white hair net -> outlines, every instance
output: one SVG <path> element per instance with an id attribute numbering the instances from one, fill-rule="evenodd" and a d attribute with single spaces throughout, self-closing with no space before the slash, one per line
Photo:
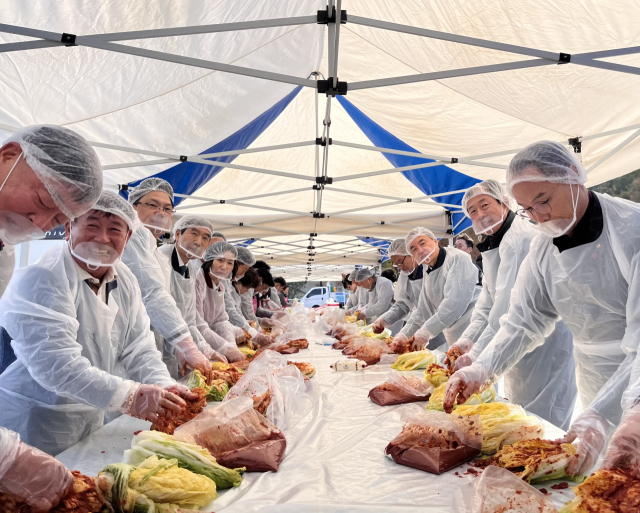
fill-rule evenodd
<path id="1" fill-rule="evenodd" d="M 211 236 L 213 238 L 220 238 L 224 240 L 226 243 L 227 239 L 226 236 L 220 232 L 213 232 Z"/>
<path id="2" fill-rule="evenodd" d="M 416 227 L 409 232 L 405 238 L 405 242 L 406 248 L 410 248 L 412 242 L 418 237 L 422 236 L 426 236 L 432 239 L 437 240 L 434 234 L 430 230 L 423 227 Z"/>
<path id="3" fill-rule="evenodd" d="M 169 195 L 172 204 L 174 204 L 174 192 L 172 187 L 166 180 L 155 177 L 151 177 L 144 180 L 136 187 L 130 191 L 128 199 L 129 203 L 133 204 L 140 200 L 142 197 L 151 192 L 156 191 L 164 192 Z"/>
<path id="4" fill-rule="evenodd" d="M 251 267 L 256 263 L 256 259 L 250 250 L 246 248 L 241 246 L 237 246 L 237 261 L 241 264 L 247 265 Z"/>
<path id="5" fill-rule="evenodd" d="M 237 248 L 230 244 L 224 241 L 219 241 L 210 245 L 206 250 L 203 257 L 204 261 L 209 261 L 213 260 L 217 258 L 224 258 L 236 260 L 238 256 L 238 252 Z"/>
<path id="6" fill-rule="evenodd" d="M 26 162 L 45 186 L 56 205 L 68 218 L 73 219 L 87 212 L 101 194 L 103 182 L 103 174 L 99 159 L 94 149 L 84 138 L 75 132 L 63 127 L 52 125 L 35 125 L 16 130 L 4 143 L 5 145 L 12 142 L 19 143 Z"/>
<path id="7" fill-rule="evenodd" d="M 406 243 L 404 238 L 400 238 L 392 241 L 389 247 L 388 252 L 389 257 L 401 255 L 399 256 L 411 256 L 407 248 Z"/>
<path id="8" fill-rule="evenodd" d="M 462 200 L 462 206 L 464 213 L 468 216 L 467 204 L 472 199 L 480 195 L 488 195 L 507 206 L 509 206 L 509 202 L 502 186 L 497 180 L 489 179 L 473 186 L 466 191 Z"/>
<path id="9" fill-rule="evenodd" d="M 359 282 L 361 282 L 368 278 L 375 276 L 375 272 L 374 269 L 365 268 L 355 271 L 357 272 L 355 280 Z"/>
<path id="10" fill-rule="evenodd" d="M 130 204 L 123 198 L 116 193 L 108 190 L 104 190 L 96 202 L 90 209 L 98 210 L 116 215 L 124 220 L 127 224 L 130 230 L 135 231 L 138 227 L 140 223 L 136 212 Z"/>
<path id="11" fill-rule="evenodd" d="M 575 155 L 565 145 L 551 141 L 541 141 L 532 144 L 518 152 L 510 162 L 507 172 L 507 192 L 512 196 L 512 189 L 515 184 L 522 182 L 531 182 L 546 181 L 555 183 L 574 184 L 584 184 L 587 179 L 586 171 Z"/>
<path id="12" fill-rule="evenodd" d="M 193 227 L 206 229 L 213 233 L 213 226 L 208 220 L 201 216 L 193 215 L 185 215 L 178 220 L 175 224 L 172 233 L 174 234 L 180 230 L 184 230 Z"/>

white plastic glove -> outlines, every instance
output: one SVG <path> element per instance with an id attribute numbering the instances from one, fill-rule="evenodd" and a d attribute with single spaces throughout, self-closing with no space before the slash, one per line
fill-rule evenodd
<path id="1" fill-rule="evenodd" d="M 274 339 L 269 336 L 266 335 L 261 333 L 259 333 L 251 339 L 252 343 L 260 347 L 264 347 L 273 344 L 274 340 Z"/>
<path id="2" fill-rule="evenodd" d="M 145 420 L 156 422 L 159 418 L 168 416 L 172 413 L 179 414 L 186 405 L 185 401 L 179 396 L 156 385 L 138 385 L 132 387 L 132 391 L 120 410 L 122 413 Z"/>
<path id="3" fill-rule="evenodd" d="M 475 362 L 475 358 L 473 357 L 471 353 L 466 353 L 461 356 L 454 361 L 453 367 L 454 373 L 462 369 L 471 365 Z"/>
<path id="4" fill-rule="evenodd" d="M 366 313 L 362 311 L 360 312 L 359 312 L 357 316 L 357 320 L 367 321 L 366 320 Z"/>
<path id="5" fill-rule="evenodd" d="M 241 328 L 236 326 L 233 326 L 234 337 L 235 339 L 236 344 L 244 344 L 246 341 L 245 331 Z"/>
<path id="6" fill-rule="evenodd" d="M 410 348 L 412 352 L 413 351 L 420 351 L 424 350 L 432 336 L 426 328 L 422 327 L 416 332 L 414 336 L 414 340 Z"/>
<path id="7" fill-rule="evenodd" d="M 474 343 L 470 339 L 466 338 L 461 338 L 450 347 L 446 352 L 447 356 L 444 362 L 447 366 L 451 363 L 450 358 L 452 358 L 454 364 L 463 355 L 469 352 L 473 347 Z M 463 366 L 471 365 L 469 364 Z"/>
<path id="8" fill-rule="evenodd" d="M 48 511 L 58 504 L 60 500 L 74 483 L 73 477 L 69 470 L 60 462 L 53 457 L 36 448 L 20 442 L 20 435 L 5 428 L 0 427 L 0 490 L 15 495 L 27 503 L 37 513 Z"/>
<path id="9" fill-rule="evenodd" d="M 399 334 L 395 336 L 392 344 L 391 345 L 391 350 L 395 352 L 405 347 L 408 341 L 408 339 L 406 335 L 402 333 L 399 333 Z"/>
<path id="10" fill-rule="evenodd" d="M 345 314 L 347 315 L 345 316 L 352 316 L 354 311 L 353 309 L 350 309 L 346 310 Z"/>
<path id="11" fill-rule="evenodd" d="M 624 468 L 636 473 L 636 478 L 640 478 L 639 470 L 640 468 L 640 403 L 637 403 L 630 409 L 625 412 L 622 418 L 621 422 L 610 440 L 605 456 L 603 467 L 611 469 L 618 468 Z"/>
<path id="12" fill-rule="evenodd" d="M 189 388 L 184 385 L 177 383 L 171 385 L 162 387 L 167 391 L 179 396 L 183 399 L 192 401 L 198 399 L 198 395 L 190 391 Z"/>
<path id="13" fill-rule="evenodd" d="M 211 348 L 208 343 L 204 342 L 200 345 L 199 349 L 202 353 L 209 361 L 213 361 L 225 363 L 228 363 L 227 359 L 223 355 L 216 351 Z"/>
<path id="14" fill-rule="evenodd" d="M 227 350 L 225 355 L 227 360 L 232 363 L 240 361 L 244 359 L 244 354 L 236 347 L 229 347 Z"/>
<path id="15" fill-rule="evenodd" d="M 247 331 L 251 337 L 251 338 L 255 337 L 258 333 L 257 330 L 252 327 L 250 327 Z"/>
<path id="16" fill-rule="evenodd" d="M 387 326 L 387 324 L 384 320 L 383 318 L 378 318 L 375 323 L 373 323 L 372 327 L 374 334 L 378 334 L 382 333 Z"/>
<path id="17" fill-rule="evenodd" d="M 575 444 L 576 450 L 576 454 L 569 463 L 566 470 L 568 475 L 586 475 L 595 464 L 600 454 L 604 448 L 608 437 L 613 428 L 612 424 L 600 414 L 591 408 L 587 408 L 571 425 L 569 430 L 565 436 L 559 440 L 563 443 L 572 443 L 578 438 L 578 442 Z"/>
<path id="18" fill-rule="evenodd" d="M 484 367 L 474 362 L 472 366 L 466 367 L 455 373 L 450 377 L 446 385 L 444 404 L 444 411 L 448 413 L 452 412 L 457 398 L 457 404 L 463 404 L 474 394 L 481 390 L 483 386 L 491 381 L 489 371 Z"/>
<path id="19" fill-rule="evenodd" d="M 195 370 L 199 370 L 208 382 L 212 373 L 211 365 L 207 357 L 202 354 L 191 337 L 187 337 L 176 344 L 175 349 L 175 355 L 177 360 L 181 375 L 184 376 L 189 368 Z"/>

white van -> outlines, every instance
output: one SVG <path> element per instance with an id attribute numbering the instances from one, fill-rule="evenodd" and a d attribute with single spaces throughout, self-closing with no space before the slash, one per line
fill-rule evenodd
<path id="1" fill-rule="evenodd" d="M 315 287 L 309 290 L 301 300 L 300 300 L 306 308 L 316 308 L 324 305 L 330 298 L 330 294 L 329 289 L 326 285 L 321 287 Z"/>

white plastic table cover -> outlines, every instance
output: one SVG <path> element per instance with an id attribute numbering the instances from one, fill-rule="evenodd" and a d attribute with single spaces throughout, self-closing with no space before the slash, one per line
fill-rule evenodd
<path id="1" fill-rule="evenodd" d="M 354 512 L 381 513 L 396 512 L 411 513 L 444 512 L 451 511 L 453 492 L 458 486 L 477 478 L 464 474 L 468 468 L 466 464 L 439 476 L 396 464 L 384 454 L 385 447 L 401 430 L 401 409 L 405 405 L 382 407 L 375 404 L 368 398 L 368 391 L 386 379 L 391 366 L 378 364 L 363 371 L 334 372 L 329 365 L 346 357 L 329 347 L 318 345 L 323 337 L 311 336 L 309 349 L 287 357 L 292 361 L 307 361 L 318 367 L 313 382 L 319 389 L 319 403 L 310 413 L 287 433 L 287 449 L 278 473 L 246 473 L 240 488 L 219 491 L 219 497 L 203 510 L 228 513 L 268 512 L 273 513 L 323 513 Z M 70 468 L 94 477 L 107 464 L 122 461 L 123 450 L 129 449 L 134 431 L 150 428 L 148 422 L 122 416 L 93 433 L 82 441 L 56 457 Z M 550 481 L 544 485 L 557 509 L 574 496 L 570 489 L 552 490 Z M 554 439 L 564 435 L 563 431 L 545 422 L 547 438 Z M 414 371 L 418 375 L 424 371 Z"/>

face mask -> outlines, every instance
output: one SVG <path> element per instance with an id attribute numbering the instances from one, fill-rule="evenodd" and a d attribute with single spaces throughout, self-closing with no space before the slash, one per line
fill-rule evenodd
<path id="1" fill-rule="evenodd" d="M 428 261 L 431 256 L 434 252 L 435 252 L 436 248 L 435 246 L 434 249 L 424 256 L 424 257 L 420 254 L 419 253 L 415 259 L 416 260 L 418 261 L 418 265 L 421 265 Z"/>
<path id="2" fill-rule="evenodd" d="M 402 270 L 398 267 L 400 274 L 408 276 L 412 274 L 415 270 L 416 266 L 415 265 L 415 260 L 414 263 L 414 268 L 410 271 L 406 271 Z M 408 255 L 407 257 L 409 257 Z"/>
<path id="3" fill-rule="evenodd" d="M 113 247 L 92 241 L 83 242 L 78 244 L 74 247 L 70 236 L 69 243 L 70 253 L 77 259 L 85 263 L 90 270 L 96 270 L 101 267 L 109 267 L 115 264 L 120 256 Z"/>
<path id="4" fill-rule="evenodd" d="M 209 273 L 217 278 L 226 280 L 229 276 L 231 274 L 231 270 L 230 270 L 225 273 L 224 274 L 222 270 L 214 270 L 213 267 Z"/>
<path id="5" fill-rule="evenodd" d="M 158 236 L 163 233 L 170 231 L 172 222 L 172 218 L 164 215 L 159 212 L 152 215 L 143 225 L 152 231 L 153 234 Z"/>
<path id="6" fill-rule="evenodd" d="M 577 207 L 580 190 L 578 186 L 578 192 L 574 200 L 572 187 L 570 184 L 570 188 L 572 197 L 573 215 L 572 219 L 558 219 L 552 220 L 542 223 L 535 224 L 533 227 L 545 235 L 552 238 L 556 238 L 561 236 L 568 232 L 574 225 L 577 219 Z"/>
<path id="7" fill-rule="evenodd" d="M 27 218 L 15 213 L 7 211 L 0 211 L 0 240 L 9 245 L 16 245 L 25 242 L 44 238 L 45 234 L 40 228 Z M 0 187 L 0 192 L 8 180 L 17 164 L 22 156 L 22 152 L 9 172 L 3 183 Z"/>
<path id="8" fill-rule="evenodd" d="M 202 257 L 204 253 L 204 248 L 188 240 L 184 245 L 181 241 L 177 244 L 187 255 L 191 259 L 198 259 Z"/>
<path id="9" fill-rule="evenodd" d="M 476 221 L 472 224 L 474 231 L 476 235 L 493 235 L 495 228 L 502 224 L 505 218 L 505 211 L 503 208 L 501 217 L 498 221 L 494 222 L 494 218 L 490 215 L 486 215 Z"/>

